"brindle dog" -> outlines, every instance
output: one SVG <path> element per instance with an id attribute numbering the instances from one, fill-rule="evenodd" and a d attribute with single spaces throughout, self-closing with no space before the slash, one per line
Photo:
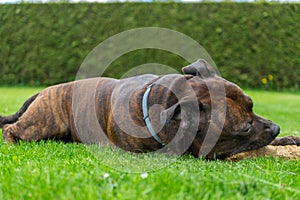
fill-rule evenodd
<path id="1" fill-rule="evenodd" d="M 167 146 L 177 153 L 190 153 L 196 157 L 203 156 L 209 159 L 217 158 L 222 159 L 240 152 L 259 148 L 270 144 L 277 145 L 300 144 L 300 137 L 291 136 L 275 139 L 280 132 L 280 128 L 276 124 L 253 113 L 253 103 L 250 97 L 244 94 L 238 86 L 218 76 L 212 67 L 205 60 L 199 60 L 183 69 L 184 75 L 174 74 L 162 76 L 144 75 L 119 80 L 107 78 L 97 78 L 81 80 L 49 87 L 28 99 L 17 113 L 11 116 L 0 117 L 0 125 L 3 130 L 3 138 L 6 143 L 15 143 L 19 140 L 30 141 L 38 141 L 48 139 L 88 143 L 108 143 L 132 152 L 144 152 L 155 151 Z M 148 89 L 151 85 L 147 99 L 147 111 L 155 133 L 159 139 L 159 142 L 147 128 L 143 114 L 143 98 Z M 215 93 L 213 98 L 217 104 L 216 108 L 221 109 L 219 114 L 213 118 L 211 91 Z M 92 114 L 90 104 L 95 112 L 96 124 L 90 119 Z M 88 91 L 95 89 L 93 95 L 84 94 Z M 96 129 L 96 125 L 100 125 L 101 129 Z M 203 149 L 209 150 L 204 154 Z M 213 131 L 208 132 L 210 126 Z M 192 88 L 192 92 L 186 92 Z M 150 110 L 154 107 L 158 108 Z"/>

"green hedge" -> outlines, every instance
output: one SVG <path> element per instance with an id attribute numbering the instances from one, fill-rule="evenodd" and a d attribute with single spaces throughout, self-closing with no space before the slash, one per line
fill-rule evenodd
<path id="1" fill-rule="evenodd" d="M 199 42 L 210 54 L 224 77 L 239 84 L 243 87 L 279 89 L 291 89 L 296 90 L 300 88 L 300 4 L 266 4 L 244 3 L 199 3 L 195 4 L 171 3 L 114 3 L 110 4 L 36 4 L 0 5 L 0 84 L 49 85 L 74 80 L 77 70 L 84 59 L 95 46 L 106 39 L 120 32 L 134 28 L 151 26 L 168 28 L 184 33 Z M 180 66 L 187 64 L 185 60 L 170 53 L 158 50 L 145 49 L 129 53 L 116 60 L 104 74 L 108 76 L 118 77 L 133 67 L 145 63 L 162 63 L 180 70 Z"/>

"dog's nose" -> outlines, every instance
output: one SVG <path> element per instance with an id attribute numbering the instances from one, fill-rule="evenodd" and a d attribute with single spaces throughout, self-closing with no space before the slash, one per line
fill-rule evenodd
<path id="1" fill-rule="evenodd" d="M 273 125 L 272 130 L 273 130 L 272 137 L 275 138 L 277 137 L 280 132 L 280 127 L 276 125 Z"/>

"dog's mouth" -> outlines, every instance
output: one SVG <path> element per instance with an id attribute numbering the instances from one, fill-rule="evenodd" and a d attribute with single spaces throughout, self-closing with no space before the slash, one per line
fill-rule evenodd
<path id="1" fill-rule="evenodd" d="M 241 145 L 241 147 L 229 153 L 221 153 L 215 157 L 218 159 L 223 160 L 227 158 L 242 152 L 245 152 L 253 150 L 259 149 L 271 143 L 272 141 L 272 140 L 267 142 L 261 143 L 253 143 Z"/>
<path id="2" fill-rule="evenodd" d="M 228 157 L 235 155 L 239 153 L 253 150 L 258 149 L 264 146 L 259 146 L 254 148 L 254 147 L 249 146 L 248 148 L 244 148 L 236 150 L 226 156 L 225 158 Z"/>
<path id="3" fill-rule="evenodd" d="M 235 155 L 239 153 L 248 151 L 252 150 L 256 150 L 268 145 L 274 140 L 279 133 L 280 129 L 277 125 L 273 125 L 269 129 L 264 131 L 263 134 L 252 134 L 252 136 L 248 137 L 241 141 L 235 143 L 235 148 L 234 146 L 228 147 L 222 151 L 220 152 L 216 152 L 213 159 L 224 159 L 231 156 Z"/>
<path id="4" fill-rule="evenodd" d="M 249 147 L 245 148 L 241 148 L 234 151 L 230 153 L 222 153 L 216 156 L 215 159 L 218 159 L 223 160 L 227 158 L 242 152 L 245 152 L 261 148 L 261 147 L 254 148 L 252 147 Z"/>

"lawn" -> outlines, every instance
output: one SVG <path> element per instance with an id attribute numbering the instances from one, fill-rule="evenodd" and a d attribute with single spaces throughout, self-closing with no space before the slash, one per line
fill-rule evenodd
<path id="1" fill-rule="evenodd" d="M 147 154 L 137 156 L 130 154 L 125 154 L 115 150 L 105 149 L 95 156 L 90 149 L 81 144 L 65 144 L 56 142 L 22 143 L 18 145 L 5 145 L 1 139 L 0 144 L 0 199 L 300 199 L 300 160 L 296 161 L 268 158 L 249 159 L 237 163 L 220 161 L 208 161 L 187 156 L 183 156 L 177 159 L 163 155 L 151 155 Z M 300 94 L 256 91 L 249 90 L 245 92 L 252 97 L 255 103 L 255 112 L 274 121 L 281 126 L 282 135 L 300 135 Z M 26 98 L 40 90 L 39 88 L 12 88 L 0 87 L 0 114 L 11 114 L 17 111 Z M 126 169 L 137 173 L 124 172 L 117 169 Z M 164 166 L 160 170 L 158 166 Z"/>

